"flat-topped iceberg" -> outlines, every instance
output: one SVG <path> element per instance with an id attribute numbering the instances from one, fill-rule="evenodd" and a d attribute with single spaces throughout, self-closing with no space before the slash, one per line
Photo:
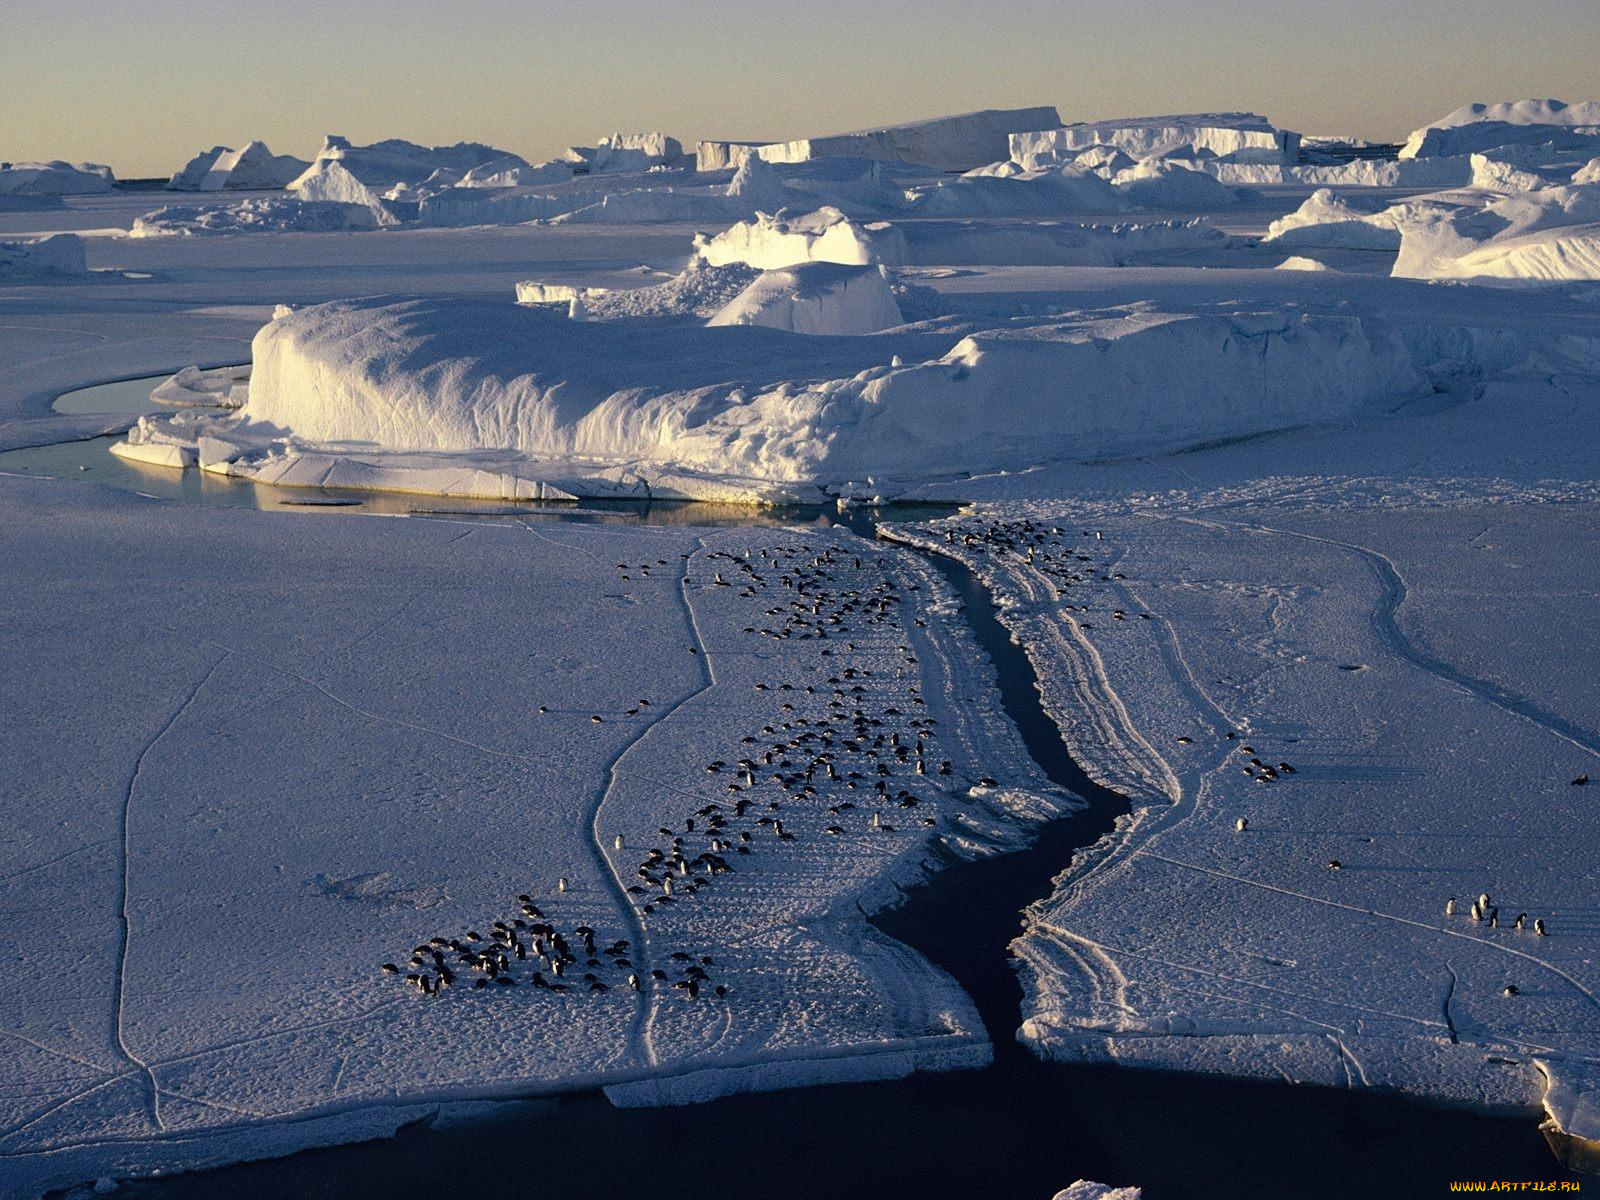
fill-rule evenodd
<path id="1" fill-rule="evenodd" d="M 735 166 L 743 156 L 752 152 L 772 162 L 791 163 L 826 157 L 864 158 L 917 165 L 943 171 L 966 171 L 1006 156 L 1009 136 L 1021 131 L 1049 129 L 1060 124 L 1060 116 L 1052 106 L 1017 109 L 992 109 L 842 134 L 802 138 L 784 142 L 700 141 L 696 155 L 697 170 L 708 171 Z"/>
<path id="2" fill-rule="evenodd" d="M 1469 104 L 1411 133 L 1399 153 L 1402 159 L 1466 155 L 1510 144 L 1553 140 L 1576 145 L 1600 145 L 1600 100 L 1569 104 L 1559 100 L 1544 99 L 1484 104 Z"/>
<path id="3" fill-rule="evenodd" d="M 1348 417 L 1382 398 L 1414 394 L 1425 385 L 1406 342 L 1391 330 L 1354 317 L 1285 311 L 1182 314 L 1129 309 L 1011 320 L 1001 328 L 945 323 L 857 337 L 814 338 L 771 329 L 576 322 L 548 310 L 488 300 L 398 300 L 375 298 L 314 306 L 281 316 L 256 335 L 249 402 L 235 418 L 143 419 L 120 452 L 171 464 L 175 455 L 219 473 L 282 480 L 302 457 L 379 462 L 403 480 L 406 455 L 454 455 L 461 466 L 486 457 L 511 478 L 539 480 L 574 494 L 615 494 L 622 482 L 658 495 L 760 500 L 817 499 L 870 477 L 886 495 L 911 482 L 1158 448 Z"/>

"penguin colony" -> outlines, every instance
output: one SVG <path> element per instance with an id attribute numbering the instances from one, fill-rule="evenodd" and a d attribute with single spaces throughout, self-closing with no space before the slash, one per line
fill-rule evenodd
<path id="1" fill-rule="evenodd" d="M 703 802 L 641 838 L 634 830 L 605 837 L 630 902 L 652 945 L 554 919 L 569 881 L 563 876 L 552 899 L 524 893 L 487 930 L 431 937 L 415 946 L 405 964 L 385 963 L 381 968 L 423 996 L 438 997 L 451 988 L 502 989 L 531 986 L 549 993 L 602 993 L 620 987 L 696 1000 L 723 999 L 731 989 L 712 978 L 713 957 L 681 947 L 668 952 L 656 945 L 708 890 L 726 887 L 730 875 L 758 873 L 762 857 L 780 849 L 838 855 L 851 843 L 897 852 L 908 842 L 936 837 L 935 801 L 943 792 L 997 784 L 993 778 L 953 780 L 954 764 L 940 754 L 938 721 L 925 713 L 916 655 L 907 637 L 907 605 L 919 585 L 890 574 L 886 557 L 867 547 L 795 543 L 738 553 L 708 551 L 685 585 L 744 602 L 754 615 L 740 632 L 750 641 L 819 642 L 808 661 L 818 684 L 777 679 L 755 683 L 747 733 L 736 739 L 742 758 L 705 761 Z M 623 578 L 668 566 L 661 561 L 616 566 Z M 876 674 L 852 638 L 871 644 Z M 897 660 L 890 671 L 881 670 L 884 650 Z"/>

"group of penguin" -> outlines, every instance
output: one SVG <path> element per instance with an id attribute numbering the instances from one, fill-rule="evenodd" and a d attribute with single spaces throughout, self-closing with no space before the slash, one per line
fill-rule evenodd
<path id="1" fill-rule="evenodd" d="M 1064 601 L 1071 588 L 1125 580 L 1125 574 L 1111 569 L 1111 563 L 1097 564 L 1094 557 L 1066 543 L 1070 535 L 1061 527 L 1024 518 L 1017 520 L 989 520 L 980 524 L 968 521 L 961 525 L 946 527 L 943 537 L 946 544 L 976 555 L 1010 553 L 1024 559 L 1031 570 L 1047 578 Z M 1090 604 L 1065 604 L 1078 628 L 1090 631 L 1096 627 L 1079 614 L 1091 613 Z M 1132 614 L 1124 608 L 1112 608 L 1108 615 L 1112 621 L 1126 621 L 1131 615 L 1144 620 L 1153 619 L 1152 614 L 1142 611 Z M 1104 540 L 1100 530 L 1081 530 L 1081 538 L 1100 543 Z"/>
<path id="2" fill-rule="evenodd" d="M 939 819 L 924 810 L 914 779 L 952 775 L 953 763 L 938 756 L 938 721 L 920 713 L 926 708 L 902 615 L 906 591 L 918 590 L 915 581 L 899 584 L 868 555 L 802 543 L 754 550 L 747 555 L 715 550 L 705 555 L 711 577 L 689 581 L 706 590 L 729 588 L 738 599 L 776 599 L 744 634 L 776 640 L 835 640 L 817 655 L 849 659 L 858 648 L 852 636 L 871 638 L 877 664 L 890 652 L 914 678 L 885 680 L 868 665 L 837 665 L 823 683 L 757 682 L 766 722 L 739 740 L 745 755 L 735 763 L 713 758 L 703 765 L 719 795 L 657 830 L 654 843 L 634 863 L 626 891 L 639 916 L 657 926 L 763 849 L 820 835 L 886 838 L 901 830 L 933 828 Z M 419 995 L 436 996 L 469 980 L 473 990 L 530 986 L 552 993 L 602 993 L 618 987 L 672 989 L 687 999 L 728 996 L 729 988 L 711 980 L 712 957 L 679 950 L 663 957 L 664 967 L 647 968 L 629 938 L 605 940 L 590 926 L 558 927 L 530 895 L 522 894 L 515 914 L 493 922 L 486 938 L 473 929 L 454 937 L 435 936 L 416 946 L 405 964 L 383 963 L 383 973 L 399 977 Z M 646 575 L 652 564 L 618 564 L 618 570 Z M 619 833 L 611 841 L 613 853 L 629 847 L 629 840 Z"/>
<path id="3" fill-rule="evenodd" d="M 1469 910 L 1470 919 L 1476 922 L 1486 924 L 1489 929 L 1499 929 L 1499 907 L 1493 905 L 1489 894 L 1485 891 L 1474 901 Z M 1543 918 L 1535 918 L 1529 926 L 1527 912 L 1518 914 L 1510 927 L 1518 932 L 1529 928 L 1535 936 L 1543 937 L 1549 934 Z M 1452 896 L 1446 901 L 1445 912 L 1447 916 L 1457 915 L 1458 906 L 1456 897 Z"/>

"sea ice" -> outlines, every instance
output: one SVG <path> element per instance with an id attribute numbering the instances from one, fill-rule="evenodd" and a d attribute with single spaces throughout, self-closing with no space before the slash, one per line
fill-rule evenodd
<path id="1" fill-rule="evenodd" d="M 969 856 L 999 853 L 1072 802 L 1042 780 L 998 706 L 987 664 L 958 624 L 934 618 L 955 603 L 937 573 L 915 556 L 838 531 L 579 526 L 545 521 L 293 519 L 231 509 L 186 509 L 68 483 L 0 478 L 0 572 L 15 608 L 6 673 L 9 871 L 1 881 L 9 952 L 28 959 L 0 1000 L 10 1052 L 1 1146 L 8 1194 L 34 1194 L 92 1179 L 200 1166 L 386 1133 L 452 1101 L 607 1086 L 620 1104 L 706 1098 L 734 1091 L 982 1064 L 990 1053 L 981 1022 L 950 978 L 862 920 L 922 875 L 936 845 Z M 170 605 L 184 595 L 206 600 L 174 622 Z"/>

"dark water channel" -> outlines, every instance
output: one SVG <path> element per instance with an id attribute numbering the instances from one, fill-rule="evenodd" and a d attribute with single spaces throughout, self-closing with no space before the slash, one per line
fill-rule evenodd
<path id="1" fill-rule="evenodd" d="M 216 1200 L 222 1198 L 581 1197 L 623 1200 L 956 1197 L 1044 1200 L 1079 1178 L 1143 1187 L 1146 1200 L 1307 1200 L 1446 1195 L 1451 1180 L 1575 1180 L 1553 1160 L 1533 1119 L 1486 1116 L 1370 1093 L 1089 1066 L 1040 1063 L 1014 1040 L 1022 991 L 1005 950 L 1026 904 L 1046 895 L 1075 850 L 1103 836 L 1126 803 L 1085 776 L 1040 705 L 1033 668 L 998 621 L 984 587 L 959 563 L 930 557 L 960 597 L 975 637 L 995 663 L 1004 706 L 1043 772 L 1089 802 L 1083 810 L 1048 826 L 1028 850 L 976 863 L 954 861 L 873 923 L 951 972 L 973 999 L 995 1044 L 995 1065 L 982 1070 L 734 1097 L 687 1108 L 615 1109 L 599 1093 L 578 1093 L 530 1105 L 506 1105 L 482 1121 L 443 1128 L 411 1126 L 392 1138 L 126 1185 L 123 1194 L 160 1200 Z M 839 524 L 872 537 L 876 516 L 803 510 L 757 513 L 745 508 L 686 504 L 502 506 L 279 489 L 294 499 L 360 499 L 360 506 L 323 509 L 328 512 L 447 510 L 563 520 L 714 524 Z M 281 497 L 239 482 L 195 480 L 199 472 L 135 472 L 130 481 L 104 464 L 109 438 L 0 456 L 0 469 L 94 476 L 100 482 L 192 503 L 276 507 Z M 889 509 L 887 520 L 913 520 L 949 510 Z"/>

